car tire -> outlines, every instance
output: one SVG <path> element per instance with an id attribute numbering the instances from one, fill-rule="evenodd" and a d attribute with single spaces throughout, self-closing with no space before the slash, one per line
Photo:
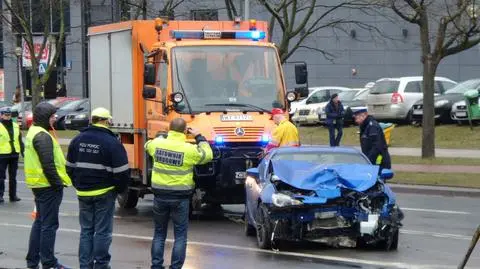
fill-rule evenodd
<path id="1" fill-rule="evenodd" d="M 246 205 L 245 204 L 244 217 L 244 232 L 246 236 L 255 236 L 256 232 L 255 227 L 253 225 L 249 224 L 248 219 L 248 209 Z"/>
<path id="2" fill-rule="evenodd" d="M 379 242 L 378 241 L 377 247 L 382 250 L 387 251 L 393 251 L 398 249 L 399 233 L 399 229 L 397 228 L 391 228 L 389 233 L 387 237 Z"/>
<path id="3" fill-rule="evenodd" d="M 259 248 L 263 249 L 267 249 L 271 248 L 271 243 L 272 227 L 269 215 L 268 216 L 268 211 L 265 205 L 261 203 L 257 211 L 256 218 L 256 230 L 257 244 Z"/>

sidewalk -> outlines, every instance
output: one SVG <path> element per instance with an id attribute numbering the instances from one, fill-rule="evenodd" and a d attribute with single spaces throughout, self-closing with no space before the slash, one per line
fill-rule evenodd
<path id="1" fill-rule="evenodd" d="M 436 173 L 455 173 L 480 174 L 480 166 L 466 165 L 438 165 L 418 164 L 420 165 L 412 164 L 392 164 L 392 169 L 397 172 L 413 172 Z"/>

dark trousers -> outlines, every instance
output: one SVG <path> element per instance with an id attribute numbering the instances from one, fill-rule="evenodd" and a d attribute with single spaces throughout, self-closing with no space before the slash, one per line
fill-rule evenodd
<path id="1" fill-rule="evenodd" d="M 157 195 L 155 195 L 153 208 L 155 228 L 151 251 L 152 263 L 151 269 L 163 269 L 165 240 L 166 240 L 169 220 L 172 220 L 174 227 L 174 236 L 175 240 L 171 257 L 171 269 L 181 269 L 185 260 L 187 244 L 187 236 L 189 212 L 189 199 L 164 199 Z"/>
<path id="2" fill-rule="evenodd" d="M 343 133 L 343 122 L 342 120 L 338 120 L 335 122 L 329 123 L 328 126 L 329 132 L 329 136 L 330 146 L 339 146 Z M 337 129 L 337 134 L 335 137 L 335 132 Z"/>
<path id="3" fill-rule="evenodd" d="M 28 254 L 26 258 L 27 262 L 27 267 L 32 268 L 36 268 L 41 260 L 43 268 L 57 267 L 58 263 L 56 256 L 55 258 L 54 249 L 56 236 L 56 232 L 59 226 L 59 209 L 63 196 L 63 189 L 56 189 L 49 188 L 41 190 L 34 191 L 35 203 L 37 210 L 37 217 L 33 223 L 30 235 Z"/>
<path id="4" fill-rule="evenodd" d="M 3 197 L 5 189 L 5 185 L 6 173 L 8 167 L 9 190 L 9 197 L 12 198 L 16 197 L 16 191 L 17 183 L 16 178 L 18 166 L 18 157 L 10 157 L 6 158 L 0 158 L 0 198 Z"/>
<path id="5" fill-rule="evenodd" d="M 109 250 L 112 241 L 113 219 L 115 206 L 116 192 L 110 191 L 102 195 L 86 197 L 87 196 L 78 196 L 80 216 L 79 217 L 81 228 L 79 250 L 79 257 L 80 269 L 110 269 L 109 265 L 111 258 Z"/>

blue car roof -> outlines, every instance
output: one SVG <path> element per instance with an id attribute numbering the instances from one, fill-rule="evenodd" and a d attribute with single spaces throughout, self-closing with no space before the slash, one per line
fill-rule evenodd
<path id="1" fill-rule="evenodd" d="M 313 152 L 326 153 L 331 152 L 344 153 L 361 154 L 361 152 L 355 148 L 353 147 L 348 147 L 344 146 L 338 147 L 332 147 L 324 145 L 303 145 L 299 147 L 281 147 L 274 149 L 274 152 L 279 153 L 284 153 Z"/>

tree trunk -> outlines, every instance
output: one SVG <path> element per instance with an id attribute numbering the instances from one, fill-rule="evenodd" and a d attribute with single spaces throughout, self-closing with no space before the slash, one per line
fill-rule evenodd
<path id="1" fill-rule="evenodd" d="M 38 75 L 32 74 L 34 75 L 33 79 L 32 88 L 32 113 L 37 104 L 41 102 L 41 97 L 42 85 L 41 80 Z"/>
<path id="2" fill-rule="evenodd" d="M 424 57 L 423 68 L 423 117 L 422 124 L 423 128 L 422 139 L 422 158 L 435 158 L 435 124 L 434 99 L 434 95 L 435 83 L 434 79 L 437 67 L 438 67 L 438 60 L 434 58 L 431 54 Z"/>
<path id="3" fill-rule="evenodd" d="M 147 20 L 147 0 L 143 0 L 142 3 L 142 14 L 143 20 Z"/>

